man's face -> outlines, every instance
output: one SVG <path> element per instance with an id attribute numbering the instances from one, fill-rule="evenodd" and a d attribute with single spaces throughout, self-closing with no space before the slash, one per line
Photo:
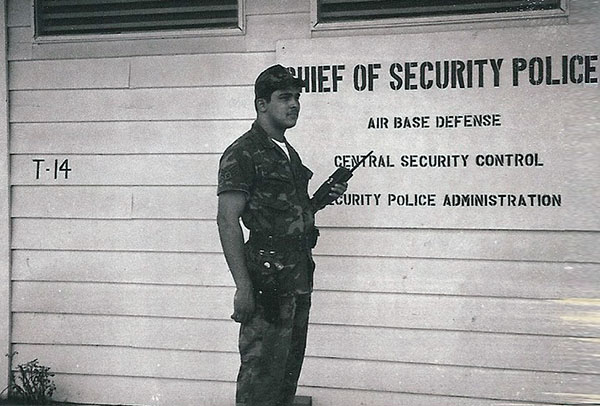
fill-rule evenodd
<path id="1" fill-rule="evenodd" d="M 263 104 L 262 112 L 275 128 L 284 129 L 295 127 L 297 121 L 300 109 L 300 104 L 299 100 L 300 96 L 300 88 L 287 88 L 289 89 L 278 90 L 274 91 L 271 96 L 271 100 Z"/>

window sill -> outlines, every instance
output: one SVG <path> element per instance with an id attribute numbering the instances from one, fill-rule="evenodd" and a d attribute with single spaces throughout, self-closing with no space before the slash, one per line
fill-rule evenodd
<path id="1" fill-rule="evenodd" d="M 314 36 L 325 35 L 343 31 L 345 36 L 350 31 L 359 34 L 366 31 L 373 32 L 380 31 L 387 34 L 399 33 L 408 30 L 414 31 L 420 28 L 432 27 L 460 26 L 469 25 L 476 26 L 481 25 L 503 27 L 508 23 L 512 26 L 522 26 L 557 24 L 566 23 L 568 16 L 568 7 L 563 8 L 565 9 L 542 11 L 480 14 L 430 17 L 418 17 L 368 21 L 329 22 L 329 23 L 316 22 L 316 15 L 313 15 L 311 29 Z"/>
<path id="2" fill-rule="evenodd" d="M 238 36 L 245 35 L 245 30 L 243 26 L 237 28 L 184 30 L 162 31 L 128 33 L 118 34 L 99 34 L 44 36 L 34 37 L 33 42 L 35 44 L 70 43 L 95 42 L 141 40 L 164 39 L 190 38 L 209 37 Z"/>

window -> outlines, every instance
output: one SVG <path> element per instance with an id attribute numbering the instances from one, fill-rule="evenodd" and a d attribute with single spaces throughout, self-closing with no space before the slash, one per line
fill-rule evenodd
<path id="1" fill-rule="evenodd" d="M 35 0 L 36 37 L 49 36 L 99 34 L 116 34 L 174 30 L 221 29 L 236 29 L 240 27 L 240 0 Z"/>
<path id="2" fill-rule="evenodd" d="M 371 22 L 371 26 L 394 23 L 408 23 L 417 24 L 421 21 L 428 23 L 437 21 L 442 22 L 446 21 L 451 22 L 470 20 L 495 19 L 540 16 L 538 17 L 564 15 L 567 0 L 426 0 L 313 0 L 313 25 L 342 23 Z"/>

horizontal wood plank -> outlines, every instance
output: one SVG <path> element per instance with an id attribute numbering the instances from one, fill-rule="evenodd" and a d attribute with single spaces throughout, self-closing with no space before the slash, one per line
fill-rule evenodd
<path id="1" fill-rule="evenodd" d="M 163 253 L 141 252 L 45 251 L 27 251 L 15 250 L 13 254 L 13 280 L 99 282 L 188 285 L 207 286 L 234 286 L 232 278 L 228 271 L 224 256 L 220 253 Z"/>
<path id="2" fill-rule="evenodd" d="M 364 291 L 418 293 L 551 299 L 552 298 L 582 297 L 595 298 L 600 292 L 600 265 L 595 264 L 464 260 L 396 258 L 373 258 L 321 256 L 315 258 L 317 264 L 316 281 L 317 287 L 334 290 L 359 290 Z"/>
<path id="3" fill-rule="evenodd" d="M 238 87 L 143 89 L 61 90 L 11 91 L 11 122 L 58 122 L 62 121 L 79 122 L 83 121 L 156 120 L 225 119 L 249 119 L 254 117 L 253 96 L 252 86 Z"/>
<path id="4" fill-rule="evenodd" d="M 599 306 L 592 300 L 586 301 L 532 300 L 376 293 L 329 292 L 316 291 L 313 300 L 312 322 L 329 324 L 471 331 L 596 337 L 600 331 L 600 325 L 594 322 Z M 58 282 L 17 282 L 13 284 L 13 297 L 12 310 L 18 312 L 37 312 L 144 316 L 217 319 L 228 320 L 230 315 L 234 288 L 227 287 L 173 286 L 150 285 L 70 283 Z"/>
<path id="5" fill-rule="evenodd" d="M 11 180 L 13 185 L 165 185 L 216 185 L 217 179 L 219 154 L 139 155 L 22 155 L 14 156 L 11 162 L 12 173 Z M 65 171 L 55 170 L 55 164 L 60 168 L 67 159 L 69 169 L 68 178 Z"/>
<path id="6" fill-rule="evenodd" d="M 316 358 L 308 357 L 305 362 L 300 382 L 304 385 L 326 387 L 414 393 L 530 401 L 553 402 L 564 400 L 564 394 L 593 394 L 594 377 L 590 375 L 518 371 L 410 364 Z M 24 360 L 35 356 L 43 359 L 58 373 L 83 374 L 98 373 L 111 376 L 139 376 L 159 378 L 231 381 L 235 379 L 239 358 L 236 353 L 219 353 L 100 347 L 87 347 L 30 345 L 17 345 L 16 349 Z M 357 374 L 343 373 L 350 370 Z M 101 364 L 92 361 L 102 359 Z M 501 380 L 504 385 L 497 385 Z"/>
<path id="7" fill-rule="evenodd" d="M 308 358 L 305 364 L 301 381 L 303 385 L 326 387 L 330 386 L 356 389 L 456 396 L 461 397 L 477 397 L 487 399 L 501 399 L 513 401 L 555 402 L 559 404 L 578 396 L 580 400 L 593 401 L 596 397 L 595 386 L 598 376 L 590 375 L 546 373 L 537 372 L 483 369 L 458 367 L 371 362 L 348 360 L 334 360 L 319 358 Z"/>
<path id="8" fill-rule="evenodd" d="M 239 325 L 231 320 L 202 320 L 188 319 L 184 320 L 167 318 L 120 316 L 61 314 L 14 313 L 13 344 L 42 344 L 96 346 L 116 346 L 138 348 L 151 348 L 169 350 L 237 352 L 237 340 Z"/>
<path id="9" fill-rule="evenodd" d="M 230 311 L 233 288 L 210 288 L 190 286 L 129 285 L 66 283 L 13 282 L 13 311 L 22 312 L 40 312 L 94 314 L 148 316 L 186 318 L 229 319 Z M 33 292 L 38 289 L 42 289 L 37 293 Z"/>
<path id="10" fill-rule="evenodd" d="M 19 217 L 41 217 L 108 218 L 122 218 L 122 211 L 116 207 L 114 215 L 109 211 L 97 210 L 93 205 L 83 204 L 73 207 L 72 202 L 80 198 L 86 203 L 93 196 L 102 201 L 113 195 L 122 196 L 127 189 L 135 203 L 131 209 L 130 218 L 145 218 L 215 219 L 216 214 L 216 186 L 190 186 L 136 187 L 128 188 L 91 186 L 101 184 L 117 184 L 128 185 L 139 183 L 150 185 L 154 183 L 170 183 L 167 178 L 154 176 L 156 162 L 168 166 L 170 160 L 175 160 L 175 165 L 186 165 L 174 155 L 169 157 L 120 155 L 116 157 L 94 157 L 88 161 L 86 157 L 79 156 L 45 155 L 15 156 L 15 164 L 20 166 L 14 171 L 22 176 L 12 181 L 20 184 L 14 187 L 13 215 Z M 594 217 L 592 209 L 587 215 L 577 215 L 577 225 L 567 217 L 555 216 L 550 213 L 536 224 L 534 219 L 544 216 L 531 217 L 523 214 L 508 221 L 509 216 L 497 215 L 491 216 L 483 211 L 470 211 L 466 208 L 452 216 L 443 216 L 435 224 L 435 228 L 479 228 L 483 225 L 489 229 L 525 229 L 524 225 L 554 229 L 562 229 L 583 231 L 587 228 L 594 229 L 593 223 L 585 220 Z M 320 226 L 340 225 L 344 227 L 354 227 L 365 223 L 365 219 L 358 219 L 358 211 L 348 207 L 334 207 L 318 214 L 317 219 Z M 40 173 L 40 179 L 36 179 L 37 165 L 33 159 L 44 159 L 44 168 L 52 170 L 54 159 L 78 163 L 77 178 L 71 170 L 70 179 L 62 179 L 65 175 L 59 171 L 59 179 L 54 180 L 51 172 Z M 396 217 L 396 223 L 405 228 L 422 228 L 423 211 L 418 215 L 403 212 L 404 221 Z M 216 174 L 211 175 L 210 171 L 202 171 L 206 178 L 192 177 L 176 179 L 173 183 L 188 184 L 202 182 L 209 185 L 215 183 Z M 391 228 L 384 213 L 371 212 L 372 221 L 366 221 L 374 228 Z M 87 174 L 80 171 L 81 164 L 98 166 L 99 171 L 91 170 Z M 465 219 L 477 218 L 481 219 L 469 225 L 464 224 Z M 80 183 L 90 187 L 74 187 L 66 185 Z M 551 217 L 556 220 L 551 228 L 547 220 Z M 217 160 L 219 156 L 212 153 L 208 159 Z M 183 155 L 184 159 L 192 161 L 195 157 Z M 50 188 L 46 187 L 54 184 L 65 185 Z M 579 211 L 574 207 L 570 211 L 574 213 Z M 566 216 L 568 212 L 557 209 Z M 436 215 L 450 212 L 445 210 Z M 45 186 L 34 186 L 41 183 Z M 85 178 L 93 175 L 93 179 Z M 428 217 L 435 212 L 430 211 Z"/>
<path id="11" fill-rule="evenodd" d="M 16 154 L 47 153 L 107 154 L 158 153 L 164 154 L 173 153 L 222 153 L 227 146 L 251 127 L 251 120 L 216 121 L 202 121 L 104 122 L 58 123 L 16 123 L 11 125 L 11 153 Z"/>
<path id="12" fill-rule="evenodd" d="M 324 290 L 480 296 L 551 299 L 572 298 L 597 298 L 600 284 L 600 273 L 598 264 L 429 259 L 425 258 L 373 258 L 339 257 L 318 255 L 314 257 L 317 265 L 315 276 L 315 288 Z M 12 260 L 13 267 L 12 280 L 29 281 L 58 281 L 134 283 L 147 284 L 182 284 L 208 286 L 234 286 L 223 255 L 219 253 L 162 253 L 140 252 L 48 251 L 14 250 Z"/>
<path id="13" fill-rule="evenodd" d="M 13 224 L 13 248 L 100 250 L 168 251 L 187 252 L 220 252 L 220 245 L 215 221 L 155 220 L 80 220 L 14 219 Z"/>
<path id="14" fill-rule="evenodd" d="M 37 89 L 74 89 L 97 88 L 129 88 L 129 59 L 111 58 L 109 59 L 54 61 L 17 61 L 9 63 L 9 90 Z"/>
<path id="15" fill-rule="evenodd" d="M 143 57 L 133 58 L 131 62 L 131 88 L 139 88 L 180 87 L 249 85 L 253 85 L 256 78 L 261 71 L 275 62 L 275 54 L 271 52 L 263 52 L 261 53 L 221 54 L 203 55 L 187 55 Z"/>
<path id="16" fill-rule="evenodd" d="M 511 405 L 518 406 L 514 403 L 502 400 L 462 397 L 449 397 L 431 394 L 419 394 L 413 393 L 349 390 L 334 388 L 310 387 L 300 387 L 298 393 L 304 395 L 310 395 L 313 399 L 313 405 L 317 406 L 338 405 L 356 406 L 373 405 L 399 405 L 422 406 L 507 406 Z M 536 402 L 535 404 L 522 402 L 517 404 L 520 406 L 550 406 L 550 404 Z"/>
<path id="17" fill-rule="evenodd" d="M 206 380 L 233 381 L 237 371 L 239 355 L 235 353 L 228 353 L 201 351 L 174 351 L 155 349 L 95 346 L 34 345 L 15 345 L 15 350 L 19 353 L 15 361 L 19 362 L 37 357 L 48 365 L 52 365 L 53 370 L 60 373 L 128 376 Z M 94 360 L 103 360 L 95 363 Z"/>
<path id="18" fill-rule="evenodd" d="M 211 220 L 216 219 L 218 198 L 214 187 L 210 186 L 200 186 L 198 187 L 160 187 L 152 188 L 138 187 L 133 189 L 133 196 L 134 202 L 132 212 L 132 217 L 141 219 L 146 218 L 175 218 Z"/>
<path id="19" fill-rule="evenodd" d="M 321 323 L 392 327 L 461 330 L 472 331 L 562 335 L 593 337 L 600 331 L 600 325 L 593 321 L 599 305 L 592 300 L 586 303 L 572 303 L 567 301 L 551 300 L 544 301 L 512 299 L 394 294 L 331 292 L 320 292 L 314 299 L 313 320 Z"/>
<path id="20" fill-rule="evenodd" d="M 57 187 L 35 186 L 17 186 L 12 189 L 12 198 L 11 215 L 15 217 L 73 218 L 132 218 L 132 199 L 133 195 L 132 188 L 126 187 L 83 187 L 63 186 Z"/>
<path id="21" fill-rule="evenodd" d="M 53 398 L 59 401 L 101 405 L 124 405 L 145 404 L 149 405 L 166 404 L 175 404 L 179 406 L 216 406 L 234 404 L 235 400 L 235 383 L 229 382 L 204 381 L 189 379 L 159 379 L 147 377 L 122 377 L 90 375 L 57 374 L 54 380 L 57 386 L 57 390 Z"/>
<path id="22" fill-rule="evenodd" d="M 217 208 L 216 187 L 205 187 L 112 187 L 60 186 L 56 187 L 40 186 L 14 186 L 12 197 L 12 217 L 76 218 L 93 218 L 97 219 L 134 218 L 175 219 L 215 219 Z"/>
<path id="23" fill-rule="evenodd" d="M 448 331 L 415 330 L 314 324 L 310 326 L 307 356 L 434 364 L 560 372 L 587 373 L 600 373 L 600 366 L 594 356 L 598 340 L 577 338 Z M 238 324 L 223 320 L 186 320 L 115 316 L 73 315 L 15 313 L 13 317 L 13 343 L 98 346 L 114 346 L 171 350 L 237 352 Z"/>
<path id="24" fill-rule="evenodd" d="M 442 258 L 503 259 L 515 260 L 556 261 L 600 262 L 600 253 L 597 249 L 600 243 L 600 234 L 595 232 L 524 231 L 476 230 L 440 230 L 433 234 L 430 230 L 403 230 L 407 235 L 399 234 L 400 230 L 386 229 L 360 229 L 350 232 L 342 228 L 326 229 L 319 241 L 318 251 L 322 253 L 334 253 L 353 256 L 422 256 Z M 429 252 L 425 255 L 416 254 L 416 252 Z"/>
<path id="25" fill-rule="evenodd" d="M 599 233 L 573 232 L 552 232 L 489 230 L 372 229 L 341 229 L 323 229 L 315 253 L 322 255 L 344 255 L 356 257 L 406 257 L 462 259 L 574 262 L 600 262 L 600 254 L 597 249 Z M 107 250 L 201 252 L 221 252 L 215 220 L 142 220 L 32 219 L 18 218 L 13 221 L 12 249 Z"/>
<path id="26" fill-rule="evenodd" d="M 582 373 L 600 373 L 600 365 L 595 355 L 599 341 L 592 339 L 579 339 L 567 337 L 557 337 L 449 331 L 418 330 L 328 325 L 313 325 L 310 330 L 310 343 L 307 351 L 311 356 L 396 362 L 421 363 L 439 365 L 454 365 L 491 368 Z"/>

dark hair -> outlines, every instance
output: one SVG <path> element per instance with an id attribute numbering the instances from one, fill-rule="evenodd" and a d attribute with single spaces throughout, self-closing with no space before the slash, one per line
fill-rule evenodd
<path id="1" fill-rule="evenodd" d="M 277 64 L 270 67 L 260 73 L 255 82 L 254 90 L 255 92 L 255 101 L 260 98 L 263 98 L 270 102 L 271 94 L 275 91 L 290 88 L 301 88 L 305 85 L 303 81 L 293 76 L 289 70 L 281 65 Z"/>

